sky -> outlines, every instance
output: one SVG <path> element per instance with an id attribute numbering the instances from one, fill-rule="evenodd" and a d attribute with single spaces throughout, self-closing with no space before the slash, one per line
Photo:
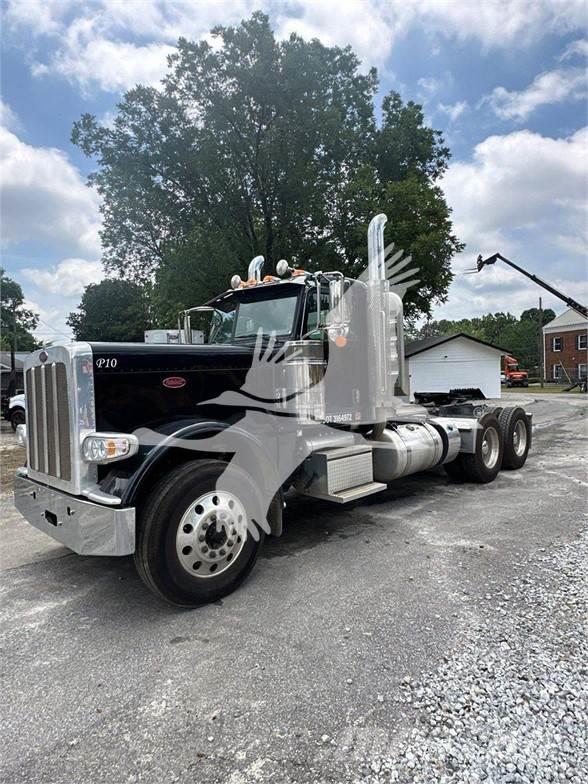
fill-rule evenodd
<path id="1" fill-rule="evenodd" d="M 543 305 L 562 313 L 566 306 L 500 262 L 477 275 L 464 275 L 480 253 L 486 256 L 498 251 L 541 276 L 579 301 L 588 300 L 587 263 L 588 86 L 586 61 L 588 54 L 587 5 L 581 0 L 288 0 L 284 2 L 168 0 L 2 0 L 2 85 L 0 111 L 0 177 L 2 262 L 9 276 L 21 283 L 27 301 L 40 315 L 38 338 L 49 340 L 71 335 L 64 319 L 78 304 L 85 286 L 104 277 L 100 259 L 100 198 L 85 183 L 95 164 L 70 143 L 71 124 L 87 111 L 108 124 L 124 91 L 139 83 L 156 85 L 166 69 L 166 60 L 179 36 L 200 40 L 217 24 L 235 24 L 259 8 L 268 13 L 278 38 L 295 32 L 306 38 L 318 38 L 326 45 L 352 45 L 364 67 L 377 66 L 380 77 L 378 100 L 391 89 L 423 104 L 427 122 L 443 132 L 453 157 L 441 184 L 453 213 L 455 231 L 467 248 L 452 261 L 455 278 L 446 303 L 434 308 L 434 318 L 465 318 L 503 310 L 517 315 L 543 298 Z M 390 214 L 385 239 L 393 240 L 394 216 Z"/>

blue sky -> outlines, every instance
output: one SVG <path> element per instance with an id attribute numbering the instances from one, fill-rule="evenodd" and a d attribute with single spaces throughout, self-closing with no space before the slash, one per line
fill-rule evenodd
<path id="1" fill-rule="evenodd" d="M 456 231 L 468 247 L 452 264 L 456 275 L 447 303 L 435 309 L 435 317 L 458 318 L 506 309 L 516 314 L 536 303 L 542 291 L 504 266 L 494 266 L 478 276 L 463 276 L 478 254 L 500 251 L 565 289 L 574 298 L 588 300 L 586 256 L 587 200 L 587 4 L 578 0 L 460 0 L 321 0 L 202 2 L 182 0 L 87 0 L 3 0 L 2 110 L 0 134 L 3 266 L 21 284 L 28 300 L 41 314 L 39 337 L 50 339 L 69 332 L 64 318 L 78 304 L 84 285 L 102 279 L 98 233 L 100 225 L 99 199 L 84 183 L 93 165 L 69 141 L 72 123 L 85 111 L 109 121 L 123 92 L 138 82 L 156 84 L 165 70 L 165 58 L 180 35 L 199 39 L 218 23 L 236 23 L 259 7 L 269 14 L 277 34 L 282 37 L 293 31 L 331 45 L 352 45 L 366 67 L 377 65 L 381 85 L 379 99 L 391 88 L 423 104 L 428 122 L 443 131 L 454 156 L 442 184 L 453 212 Z M 544 292 L 544 304 L 561 311 L 564 306 Z M 394 216 L 389 216 L 388 239 L 393 239 Z"/>

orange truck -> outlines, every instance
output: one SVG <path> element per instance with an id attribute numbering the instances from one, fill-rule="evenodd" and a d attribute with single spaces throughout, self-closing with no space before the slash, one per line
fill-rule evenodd
<path id="1" fill-rule="evenodd" d="M 501 379 L 503 383 L 505 383 L 507 387 L 512 387 L 517 386 L 528 387 L 528 372 L 520 369 L 518 360 L 512 356 L 504 355 L 503 358 L 503 367 Z"/>

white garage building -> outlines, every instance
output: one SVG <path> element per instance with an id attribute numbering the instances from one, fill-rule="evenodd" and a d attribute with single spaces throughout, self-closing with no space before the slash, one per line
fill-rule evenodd
<path id="1" fill-rule="evenodd" d="M 447 392 L 454 389 L 480 389 L 486 398 L 499 398 L 501 394 L 500 378 L 501 368 L 501 356 L 507 352 L 501 348 L 469 336 L 464 333 L 454 335 L 428 338 L 408 343 L 405 349 L 405 357 L 411 400 L 414 400 L 414 393 Z"/>

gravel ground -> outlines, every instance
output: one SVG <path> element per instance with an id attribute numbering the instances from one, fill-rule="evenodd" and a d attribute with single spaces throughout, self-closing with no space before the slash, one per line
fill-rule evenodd
<path id="1" fill-rule="evenodd" d="M 458 781 L 504 783 L 570 782 L 577 784 L 588 781 L 588 646 L 586 628 L 588 605 L 588 531 L 584 531 L 579 540 L 530 563 L 523 574 L 515 578 L 509 594 L 487 595 L 489 623 L 473 616 L 468 637 L 461 650 L 422 680 L 403 679 L 400 703 L 410 706 L 409 717 L 415 727 L 400 748 L 391 750 L 390 756 L 362 762 L 363 773 L 355 781 L 376 784 L 383 782 L 441 783 Z"/>
<path id="2" fill-rule="evenodd" d="M 459 484 L 437 471 L 395 482 L 386 492 L 345 508 L 294 497 L 286 510 L 284 536 L 268 540 L 258 566 L 241 588 L 222 601 L 190 612 L 169 608 L 145 589 L 128 558 L 81 558 L 24 523 L 12 505 L 8 480 L 0 490 L 0 647 L 3 659 L 0 782 L 10 784 L 334 784 L 563 782 L 587 782 L 586 610 L 588 401 L 584 395 L 509 395 L 509 403 L 520 402 L 534 413 L 534 447 L 523 471 L 504 471 L 490 486 Z M 15 463 L 19 458 L 8 433 L 1 459 Z"/>

